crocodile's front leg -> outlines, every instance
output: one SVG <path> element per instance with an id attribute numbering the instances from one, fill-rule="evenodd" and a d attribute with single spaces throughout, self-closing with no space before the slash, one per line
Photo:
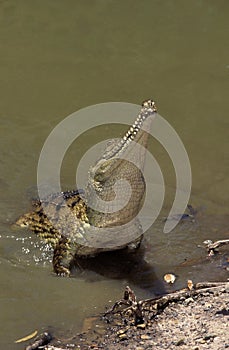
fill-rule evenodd
<path id="1" fill-rule="evenodd" d="M 62 276 L 69 276 L 70 274 L 70 269 L 72 264 L 73 264 L 75 252 L 75 248 L 73 242 L 72 242 L 68 239 L 66 237 L 62 237 L 57 244 L 54 250 L 53 261 L 53 265 L 54 271 L 57 275 Z"/>

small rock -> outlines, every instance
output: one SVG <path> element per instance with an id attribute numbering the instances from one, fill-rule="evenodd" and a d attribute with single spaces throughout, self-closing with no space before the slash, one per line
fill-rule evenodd
<path id="1" fill-rule="evenodd" d="M 188 305 L 193 302 L 194 302 L 194 299 L 191 297 L 187 298 L 184 302 L 184 305 Z"/>
<path id="2" fill-rule="evenodd" d="M 181 339 L 174 344 L 177 346 L 184 345 L 185 343 L 184 339 Z"/>
<path id="3" fill-rule="evenodd" d="M 124 333 L 125 334 L 120 334 L 119 337 L 120 340 L 123 340 L 127 339 L 127 335 Z"/>
<path id="4" fill-rule="evenodd" d="M 117 331 L 117 335 L 121 335 L 126 333 L 127 329 L 119 329 L 121 330 Z"/>
<path id="5" fill-rule="evenodd" d="M 138 324 L 137 327 L 139 329 L 143 329 L 143 331 L 146 327 L 146 324 L 142 323 L 144 324 Z"/>
<path id="6" fill-rule="evenodd" d="M 151 339 L 151 337 L 147 335 L 143 335 L 145 334 L 141 335 L 141 339 L 143 340 L 147 340 Z"/>
<path id="7" fill-rule="evenodd" d="M 204 311 L 208 311 L 212 306 L 212 304 L 207 302 L 204 304 Z"/>
<path id="8" fill-rule="evenodd" d="M 209 335 L 205 335 L 203 339 L 207 341 L 208 340 L 212 339 L 216 336 L 213 334 L 211 335 L 210 333 Z"/>
<path id="9" fill-rule="evenodd" d="M 227 283 L 225 287 L 226 294 L 227 293 L 229 293 L 229 283 Z"/>

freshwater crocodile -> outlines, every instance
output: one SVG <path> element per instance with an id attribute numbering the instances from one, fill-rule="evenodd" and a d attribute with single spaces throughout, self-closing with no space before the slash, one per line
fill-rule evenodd
<path id="1" fill-rule="evenodd" d="M 33 211 L 22 216 L 17 220 L 16 225 L 23 227 L 27 227 L 47 243 L 51 243 L 54 249 L 53 262 L 54 271 L 59 275 L 69 275 L 72 265 L 77 262 L 77 258 L 94 256 L 102 252 L 123 249 L 135 250 L 140 245 L 143 235 L 141 225 L 136 217 L 142 206 L 145 194 L 145 182 L 142 173 L 144 166 L 147 145 L 152 118 L 157 112 L 155 104 L 152 100 L 147 100 L 142 103 L 142 108 L 134 123 L 125 134 L 123 138 L 109 141 L 106 146 L 103 154 L 89 170 L 88 182 L 85 191 L 79 190 L 67 191 L 49 195 L 47 198 L 33 202 Z M 114 189 L 116 181 L 119 187 L 119 193 L 124 201 L 130 189 L 130 196 L 127 203 L 120 209 L 119 202 L 115 200 L 116 196 Z M 101 201 L 109 204 L 108 210 L 101 209 L 98 205 L 98 197 Z"/>

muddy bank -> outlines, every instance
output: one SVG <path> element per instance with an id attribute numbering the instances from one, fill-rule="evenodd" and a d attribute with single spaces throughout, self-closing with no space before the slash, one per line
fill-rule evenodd
<path id="1" fill-rule="evenodd" d="M 125 292 L 124 297 L 110 310 L 102 317 L 97 317 L 85 320 L 84 328 L 84 332 L 73 336 L 65 340 L 67 336 L 55 338 L 45 347 L 46 350 L 73 349 L 102 349 L 106 350 L 129 349 L 143 350 L 150 349 L 168 349 L 197 350 L 208 349 L 221 350 L 229 348 L 229 282 L 225 283 L 200 283 L 193 286 L 191 284 L 182 290 L 157 298 L 139 301 L 132 295 Z M 27 350 L 37 349 L 34 347 L 26 347 Z"/>

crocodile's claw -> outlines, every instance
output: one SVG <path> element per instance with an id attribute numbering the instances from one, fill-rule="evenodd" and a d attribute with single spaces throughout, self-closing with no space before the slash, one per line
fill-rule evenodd
<path id="1" fill-rule="evenodd" d="M 59 266 L 59 267 L 55 269 L 55 272 L 58 276 L 63 277 L 69 277 L 70 275 L 70 271 L 69 269 L 64 267 L 65 266 Z"/>

